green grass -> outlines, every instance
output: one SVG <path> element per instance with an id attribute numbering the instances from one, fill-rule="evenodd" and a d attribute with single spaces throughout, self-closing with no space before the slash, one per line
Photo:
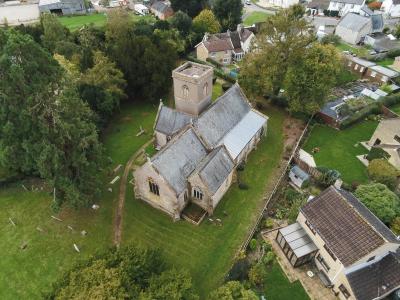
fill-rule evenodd
<path id="1" fill-rule="evenodd" d="M 248 16 L 244 19 L 243 24 L 247 26 L 250 26 L 256 23 L 260 22 L 264 22 L 270 15 L 270 14 L 263 12 L 258 11 L 254 11 Z"/>
<path id="2" fill-rule="evenodd" d="M 141 201 L 134 199 L 133 189 L 129 188 L 125 207 L 124 222 L 123 243 L 133 242 L 142 245 L 159 247 L 163 249 L 170 264 L 188 269 L 192 276 L 196 290 L 205 298 L 208 292 L 214 289 L 223 282 L 224 277 L 232 263 L 235 254 L 257 216 L 263 203 L 262 196 L 265 185 L 278 165 L 282 152 L 283 143 L 282 128 L 284 114 L 280 111 L 271 107 L 266 112 L 270 117 L 269 121 L 268 136 L 261 141 L 257 150 L 250 155 L 245 169 L 241 175 L 242 181 L 249 185 L 249 190 L 240 190 L 237 185 L 233 185 L 218 205 L 214 218 L 222 218 L 223 227 L 213 225 L 206 220 L 198 227 L 184 221 L 172 222 L 171 218 Z M 223 216 L 223 211 L 227 212 L 229 216 Z"/>
<path id="3" fill-rule="evenodd" d="M 100 208 L 97 212 L 90 209 L 78 211 L 64 211 L 59 215 L 63 222 L 54 221 L 50 216 L 55 215 L 50 208 L 52 195 L 42 192 L 25 192 L 19 183 L 10 187 L 0 189 L 0 235 L 1 239 L 0 248 L 1 257 L 0 262 L 0 299 L 39 299 L 41 292 L 47 291 L 54 280 L 65 270 L 73 265 L 75 261 L 111 245 L 112 226 L 114 203 L 118 190 L 115 185 L 113 193 L 105 191 L 102 198 L 98 201 Z M 156 110 L 152 105 L 129 104 L 121 106 L 121 111 L 114 119 L 103 140 L 107 153 L 114 161 L 113 166 L 124 162 L 151 137 Z M 143 126 L 147 133 L 139 137 L 135 136 L 139 130 L 139 126 Z M 107 189 L 107 184 L 113 176 L 105 176 L 103 190 Z M 75 242 L 82 251 L 79 255 L 72 247 Z M 24 250 L 20 250 L 20 245 L 27 240 L 29 246 Z M 15 228 L 8 220 L 9 216 L 18 224 Z M 83 229 L 89 233 L 84 238 L 80 234 Z M 42 233 L 36 230 L 37 225 L 45 231 Z M 74 233 L 68 229 L 69 224 L 75 229 Z"/>
<path id="4" fill-rule="evenodd" d="M 377 64 L 385 67 L 389 67 L 389 66 L 393 65 L 394 61 L 394 58 L 389 58 L 387 57 L 382 60 L 376 62 Z"/>
<path id="5" fill-rule="evenodd" d="M 321 125 L 317 124 L 312 130 L 304 146 L 305 151 L 311 152 L 314 147 L 320 148 L 319 152 L 314 154 L 317 166 L 323 166 L 338 170 L 341 174 L 344 181 L 350 184 L 353 182 L 363 183 L 367 181 L 366 167 L 355 157 L 368 152 L 359 142 L 369 140 L 377 126 L 377 122 L 373 121 L 364 121 L 344 130 L 339 131 L 325 125 Z"/>
<path id="6" fill-rule="evenodd" d="M 217 80 L 213 86 L 212 97 L 212 101 L 214 101 L 223 94 L 222 84 L 218 81 Z"/>
<path id="7" fill-rule="evenodd" d="M 358 46 L 352 46 L 344 42 L 342 42 L 337 45 L 336 46 L 337 49 L 341 51 L 349 51 L 357 55 L 358 56 L 364 56 L 362 57 L 368 56 L 369 52 L 369 51 L 367 48 Z"/>
<path id="8" fill-rule="evenodd" d="M 391 110 L 396 113 L 400 115 L 400 104 L 398 104 L 389 108 L 391 109 Z"/>
<path id="9" fill-rule="evenodd" d="M 77 16 L 65 16 L 59 17 L 59 19 L 62 25 L 66 26 L 69 30 L 74 31 L 82 27 L 82 26 L 92 24 L 97 27 L 101 27 L 105 25 L 107 21 L 107 17 L 106 14 L 100 13 L 96 14 L 92 14 Z M 151 15 L 145 16 L 139 16 L 132 13 L 131 15 L 133 20 L 136 21 L 142 19 L 148 20 L 151 21 L 156 19 Z"/>
<path id="10" fill-rule="evenodd" d="M 265 293 L 266 299 L 273 300 L 286 300 L 290 299 L 303 300 L 308 300 L 310 299 L 299 281 L 291 283 L 290 282 L 282 270 L 279 264 L 276 261 L 268 270 L 267 276 L 265 282 Z"/>
<path id="11" fill-rule="evenodd" d="M 104 26 L 107 20 L 107 16 L 105 14 L 99 13 L 98 14 L 94 14 L 78 16 L 64 16 L 59 18 L 60 23 L 65 26 L 72 31 L 76 30 L 82 27 L 82 26 L 92 24 L 97 27 L 101 27 Z"/>

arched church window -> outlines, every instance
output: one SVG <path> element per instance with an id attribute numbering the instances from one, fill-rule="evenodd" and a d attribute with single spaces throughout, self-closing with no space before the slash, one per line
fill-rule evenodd
<path id="1" fill-rule="evenodd" d="M 148 180 L 149 184 L 149 188 L 150 192 L 158 196 L 160 195 L 159 191 L 159 187 L 158 184 L 157 184 L 151 179 Z"/>
<path id="2" fill-rule="evenodd" d="M 188 86 L 184 85 L 182 87 L 182 93 L 183 97 L 187 99 L 189 96 L 189 90 Z"/>
<path id="3" fill-rule="evenodd" d="M 203 93 L 205 96 L 208 95 L 209 91 L 208 83 L 206 82 L 204 85 L 203 89 Z"/>
<path id="4" fill-rule="evenodd" d="M 201 200 L 203 199 L 203 195 L 202 191 L 198 188 L 197 187 L 193 189 L 193 197 L 197 199 Z"/>

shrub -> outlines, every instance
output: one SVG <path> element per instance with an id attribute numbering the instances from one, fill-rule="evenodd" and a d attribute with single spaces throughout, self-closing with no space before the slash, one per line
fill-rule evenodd
<path id="1" fill-rule="evenodd" d="M 223 83 L 222 86 L 223 91 L 226 92 L 228 89 L 232 87 L 232 84 L 228 83 Z"/>
<path id="2" fill-rule="evenodd" d="M 367 116 L 373 114 L 379 114 L 380 112 L 380 104 L 378 103 L 372 103 L 361 109 L 343 121 L 340 126 L 340 129 L 344 129 L 358 122 L 363 119 Z"/>
<path id="3" fill-rule="evenodd" d="M 250 283 L 254 286 L 258 286 L 262 284 L 263 283 L 266 276 L 266 270 L 264 265 L 260 263 L 257 263 L 251 267 L 248 275 Z"/>
<path id="4" fill-rule="evenodd" d="M 395 95 L 390 95 L 385 97 L 381 99 L 380 100 L 381 103 L 386 106 L 389 107 L 393 106 L 397 104 L 400 104 L 400 94 L 393 94 Z"/>
<path id="5" fill-rule="evenodd" d="M 254 251 L 255 249 L 256 251 L 257 245 L 258 244 L 256 239 L 251 239 L 251 242 L 250 240 L 249 246 L 250 250 Z"/>
<path id="6" fill-rule="evenodd" d="M 287 202 L 292 203 L 297 199 L 303 195 L 296 190 L 290 187 L 289 187 L 284 190 L 284 197 Z"/>
<path id="7" fill-rule="evenodd" d="M 269 265 L 270 264 L 274 261 L 275 257 L 275 253 L 274 255 L 273 251 L 268 251 L 264 256 L 262 260 L 265 265 Z"/>
<path id="8" fill-rule="evenodd" d="M 237 171 L 243 171 L 245 168 L 245 164 L 243 160 L 237 167 L 237 169 L 236 167 Z"/>
<path id="9" fill-rule="evenodd" d="M 262 246 L 264 250 L 264 251 L 268 252 L 272 250 L 272 245 L 268 242 L 264 240 L 263 241 L 263 246 Z"/>
<path id="10" fill-rule="evenodd" d="M 211 58 L 208 58 L 205 60 L 209 62 L 218 68 L 222 68 L 223 66 L 224 65 Z"/>
<path id="11" fill-rule="evenodd" d="M 248 274 L 250 267 L 250 265 L 247 259 L 240 259 L 234 264 L 232 268 L 229 272 L 227 278 L 228 281 L 236 281 L 234 280 L 242 281 L 247 279 Z"/>
<path id="12" fill-rule="evenodd" d="M 288 223 L 291 224 L 295 223 L 296 220 L 299 213 L 300 208 L 307 202 L 307 199 L 305 197 L 301 197 L 301 198 L 296 199 L 291 206 L 287 214 Z"/>
<path id="13" fill-rule="evenodd" d="M 400 49 L 394 49 L 390 50 L 387 54 L 387 57 L 392 58 L 396 58 L 394 57 L 400 56 Z"/>
<path id="14" fill-rule="evenodd" d="M 370 163 L 367 169 L 369 177 L 374 181 L 384 184 L 393 190 L 396 188 L 397 182 L 397 176 L 399 176 L 399 171 L 388 162 L 387 160 L 383 159 L 375 159 L 370 162 Z"/>
<path id="15" fill-rule="evenodd" d="M 321 40 L 321 43 L 324 44 L 328 44 L 337 45 L 339 44 L 341 40 L 340 37 L 334 34 L 327 34 L 329 35 L 325 35 Z"/>
<path id="16" fill-rule="evenodd" d="M 392 221 L 390 225 L 390 229 L 397 235 L 400 235 L 400 218 L 399 216 L 395 218 Z"/>
<path id="17" fill-rule="evenodd" d="M 274 221 L 270 218 L 267 218 L 264 223 L 264 228 L 268 229 L 272 229 L 274 225 Z"/>
<path id="18" fill-rule="evenodd" d="M 331 169 L 324 167 L 317 167 L 317 170 L 321 172 L 321 175 L 317 178 L 317 182 L 321 185 L 325 187 L 327 187 L 335 183 L 336 180 L 340 178 L 341 174 L 336 170 Z"/>
<path id="19" fill-rule="evenodd" d="M 371 161 L 375 159 L 386 159 L 390 156 L 381 148 L 377 148 L 373 147 L 369 152 L 366 158 L 367 158 L 368 161 Z"/>
<path id="20" fill-rule="evenodd" d="M 231 76 L 227 74 L 221 70 L 217 68 L 214 68 L 214 74 L 219 77 L 231 83 L 236 83 L 236 79 Z"/>

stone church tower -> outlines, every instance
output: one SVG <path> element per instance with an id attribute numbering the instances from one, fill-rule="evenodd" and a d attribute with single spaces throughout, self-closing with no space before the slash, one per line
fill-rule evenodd
<path id="1" fill-rule="evenodd" d="M 174 70 L 172 74 L 173 80 L 175 104 L 176 110 L 182 112 L 192 115 L 197 116 L 209 106 L 211 102 L 212 90 L 213 70 L 212 66 L 208 66 L 191 62 L 186 62 L 186 63 Z"/>

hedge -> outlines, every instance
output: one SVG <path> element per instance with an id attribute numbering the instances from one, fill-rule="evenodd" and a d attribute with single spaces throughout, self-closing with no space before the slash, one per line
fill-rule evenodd
<path id="1" fill-rule="evenodd" d="M 381 111 L 380 107 L 381 103 L 373 103 L 369 105 L 368 105 L 352 115 L 348 118 L 343 121 L 340 126 L 340 129 L 344 129 L 358 122 L 369 115 L 374 114 L 379 114 Z"/>
<path id="2" fill-rule="evenodd" d="M 208 58 L 205 60 L 209 62 L 218 68 L 222 68 L 223 66 L 222 64 L 211 58 Z"/>
<path id="3" fill-rule="evenodd" d="M 400 94 L 398 93 L 396 94 L 390 95 L 385 97 L 380 100 L 381 103 L 387 107 L 389 107 L 393 106 L 397 104 L 400 104 Z"/>

